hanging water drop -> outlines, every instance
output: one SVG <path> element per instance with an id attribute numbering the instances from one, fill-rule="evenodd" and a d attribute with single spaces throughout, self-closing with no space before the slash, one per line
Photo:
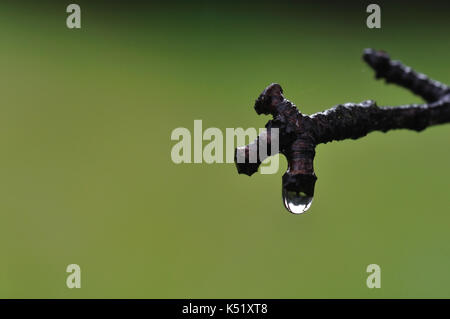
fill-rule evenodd
<path id="1" fill-rule="evenodd" d="M 284 205 L 288 211 L 294 214 L 301 214 L 305 212 L 310 208 L 313 198 L 314 197 L 306 195 L 304 192 L 297 192 L 288 190 L 283 188 L 282 192 Z"/>

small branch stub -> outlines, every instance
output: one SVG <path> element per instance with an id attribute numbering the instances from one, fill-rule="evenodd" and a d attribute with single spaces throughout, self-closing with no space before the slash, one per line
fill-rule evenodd
<path id="1" fill-rule="evenodd" d="M 256 163 L 251 163 L 249 159 L 250 150 L 262 137 L 269 145 L 274 137 L 270 136 L 271 128 L 278 128 L 277 136 L 281 152 L 288 159 L 288 168 L 282 179 L 282 188 L 283 202 L 287 210 L 295 214 L 300 214 L 309 209 L 314 196 L 314 189 L 317 178 L 315 174 L 313 165 L 316 145 L 336 140 L 357 139 L 364 136 L 373 131 L 379 131 L 386 132 L 393 129 L 407 129 L 421 131 L 429 126 L 450 122 L 450 88 L 442 83 L 432 80 L 397 61 L 392 61 L 385 52 L 371 49 L 365 49 L 363 56 L 364 61 L 375 70 L 376 79 L 384 78 L 387 83 L 394 83 L 410 90 L 424 99 L 428 103 L 422 104 L 412 104 L 395 107 L 379 107 L 374 101 L 369 100 L 358 103 L 347 103 L 338 105 L 325 111 L 309 115 L 302 114 L 295 105 L 284 97 L 283 90 L 280 85 L 275 83 L 268 86 L 260 95 L 256 101 L 254 107 L 257 114 L 272 115 L 273 119 L 266 124 L 267 136 L 258 137 L 256 141 L 246 146 L 236 149 L 236 154 L 241 148 L 245 158 L 243 162 L 235 160 L 238 173 L 250 176 L 257 171 L 259 166 L 264 159 L 258 157 Z"/>

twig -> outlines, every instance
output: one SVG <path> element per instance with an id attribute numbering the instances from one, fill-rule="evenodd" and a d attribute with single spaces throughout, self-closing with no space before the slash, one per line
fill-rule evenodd
<path id="1" fill-rule="evenodd" d="M 312 200 L 316 178 L 313 166 L 316 144 L 325 143 L 335 140 L 356 139 L 364 136 L 373 131 L 379 131 L 386 132 L 393 129 L 409 129 L 417 131 L 421 131 L 429 126 L 450 122 L 450 88 L 442 83 L 432 80 L 397 61 L 392 61 L 385 52 L 366 48 L 362 58 L 375 70 L 377 79 L 384 78 L 387 83 L 394 83 L 410 90 L 424 99 L 428 103 L 422 104 L 412 104 L 395 107 L 378 107 L 374 101 L 370 100 L 359 103 L 346 103 L 309 116 L 299 112 L 295 105 L 285 98 L 280 84 L 271 84 L 263 91 L 256 101 L 254 108 L 258 114 L 271 114 L 274 118 L 267 123 L 267 135 L 263 137 L 269 144 L 272 140 L 270 128 L 279 128 L 279 151 L 288 159 L 288 169 L 282 179 L 283 191 L 287 193 L 292 192 L 298 197 L 310 198 Z M 236 163 L 238 172 L 249 176 L 256 172 L 264 158 L 258 158 L 256 163 L 249 163 L 249 145 L 236 149 L 236 155 L 239 149 L 245 152 L 245 163 Z M 302 212 L 309 207 L 305 205 Z M 292 211 L 288 204 L 287 209 Z"/>

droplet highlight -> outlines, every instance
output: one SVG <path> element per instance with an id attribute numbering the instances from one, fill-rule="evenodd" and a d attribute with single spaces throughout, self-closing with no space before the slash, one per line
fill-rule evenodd
<path id="1" fill-rule="evenodd" d="M 310 207 L 313 200 L 313 196 L 307 196 L 305 193 L 301 192 L 289 191 L 283 188 L 282 192 L 284 207 L 290 212 L 294 214 L 301 214 L 307 211 Z"/>

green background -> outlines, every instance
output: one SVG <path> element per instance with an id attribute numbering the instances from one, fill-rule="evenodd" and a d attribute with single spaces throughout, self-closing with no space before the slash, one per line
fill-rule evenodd
<path id="1" fill-rule="evenodd" d="M 180 126 L 193 130 L 194 119 L 203 119 L 203 127 L 263 127 L 269 118 L 255 115 L 252 102 L 271 81 L 282 84 L 286 97 L 295 103 L 303 113 L 311 114 L 341 103 L 375 99 L 379 105 L 396 105 L 422 101 L 406 90 L 374 80 L 373 71 L 361 61 L 362 50 L 367 47 L 387 50 L 392 56 L 444 83 L 450 83 L 448 7 L 438 3 L 382 2 L 382 28 L 377 30 L 365 27 L 367 2 L 304 2 L 219 3 L 211 1 L 188 3 L 165 2 L 161 4 L 111 1 L 77 1 L 82 11 L 82 29 L 73 31 L 66 27 L 66 6 L 72 2 L 2 1 L 0 8 L 0 194 L 0 298 L 335 298 L 450 297 L 449 125 L 436 126 L 419 133 L 411 131 L 374 132 L 362 139 L 319 145 L 316 150 L 316 196 L 309 212 L 300 216 L 287 213 L 281 202 L 281 178 L 287 165 L 283 157 L 277 175 L 238 176 L 234 164 L 174 164 L 170 158 L 172 130 Z M 72 263 L 80 264 L 82 289 L 66 288 L 66 266 Z M 381 266 L 381 289 L 366 288 L 366 266 L 375 263 Z"/>

